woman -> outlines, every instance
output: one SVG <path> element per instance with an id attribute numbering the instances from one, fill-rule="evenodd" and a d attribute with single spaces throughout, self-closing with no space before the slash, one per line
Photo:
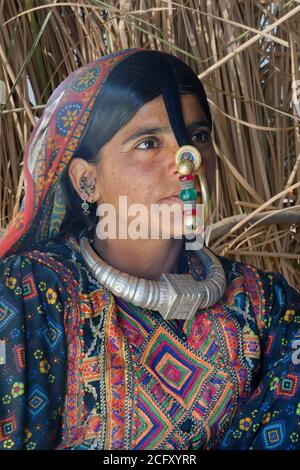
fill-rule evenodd
<path id="1" fill-rule="evenodd" d="M 53 93 L 27 147 L 24 163 L 26 183 L 25 198 L 20 211 L 8 228 L 0 244 L 1 264 L 0 339 L 6 342 L 6 363 L 0 366 L 0 442 L 3 449 L 206 449 L 221 448 L 248 449 L 299 448 L 298 391 L 299 365 L 297 349 L 300 297 L 279 273 L 266 273 L 254 267 L 213 255 L 209 250 L 185 250 L 184 237 L 179 237 L 182 227 L 173 220 L 166 238 L 160 230 L 158 238 L 101 237 L 99 209 L 106 203 L 116 209 L 118 228 L 131 225 L 119 208 L 119 196 L 127 196 L 128 206 L 139 202 L 148 210 L 141 218 L 142 224 L 152 204 L 181 204 L 175 195 L 190 188 L 191 180 L 180 172 L 174 156 L 184 145 L 191 144 L 194 169 L 200 152 L 202 162 L 201 195 L 212 195 L 214 181 L 215 155 L 210 137 L 211 117 L 204 89 L 197 77 L 182 61 L 168 54 L 142 49 L 128 49 L 102 58 L 73 72 Z M 178 299 L 173 303 L 171 296 L 158 297 L 169 281 Z"/>

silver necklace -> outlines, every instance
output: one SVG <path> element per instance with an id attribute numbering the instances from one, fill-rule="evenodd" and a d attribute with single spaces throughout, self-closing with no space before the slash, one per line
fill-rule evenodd
<path id="1" fill-rule="evenodd" d="M 186 320 L 192 318 L 199 308 L 205 308 L 215 304 L 223 295 L 226 289 L 226 277 L 222 266 L 220 262 L 214 254 L 204 247 L 200 250 L 195 251 L 200 260 L 205 267 L 206 277 L 203 281 L 196 281 L 191 274 L 177 274 L 163 273 L 159 281 L 154 281 L 136 277 L 120 271 L 105 263 L 92 248 L 87 237 L 80 238 L 80 245 L 81 253 L 86 264 L 97 281 L 115 295 L 136 306 L 158 311 L 165 320 L 180 319 Z"/>

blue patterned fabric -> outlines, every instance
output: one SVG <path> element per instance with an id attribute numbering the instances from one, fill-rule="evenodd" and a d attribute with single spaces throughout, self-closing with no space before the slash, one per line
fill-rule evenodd
<path id="1" fill-rule="evenodd" d="M 272 308 L 268 316 L 266 328 L 261 343 L 261 354 L 260 367 L 254 379 L 253 386 L 254 390 L 251 396 L 242 402 L 238 412 L 234 418 L 220 446 L 221 449 L 242 450 L 300 450 L 300 444 L 300 294 L 290 287 L 282 275 L 275 273 L 273 282 L 272 297 Z"/>
<path id="2" fill-rule="evenodd" d="M 64 394 L 66 358 L 62 320 L 63 305 L 66 300 L 63 287 L 55 272 L 45 266 L 21 255 L 11 257 L 0 264 L 0 339 L 5 341 L 6 361 L 0 367 L 0 449 L 43 449 L 52 448 L 59 439 L 61 415 Z"/>
<path id="3" fill-rule="evenodd" d="M 220 257 L 227 277 L 228 289 L 222 303 L 203 311 L 192 321 L 172 321 L 167 324 L 155 312 L 146 317 L 142 311 L 118 300 L 120 322 L 135 359 L 132 366 L 138 379 L 135 386 L 143 388 L 131 410 L 141 427 L 127 436 L 130 448 L 156 448 L 150 434 L 146 434 L 150 413 L 156 430 L 156 439 L 170 429 L 170 433 L 159 448 L 204 449 L 261 449 L 273 450 L 300 449 L 300 294 L 290 287 L 280 273 L 266 273 L 258 269 Z M 88 358 L 84 373 L 89 381 L 84 402 L 66 402 L 67 378 L 76 385 L 77 375 L 70 376 L 66 340 L 76 306 L 80 304 L 84 313 L 90 293 L 100 288 L 88 274 L 76 245 L 59 237 L 40 244 L 32 254 L 19 252 L 0 263 L 0 340 L 6 341 L 6 364 L 0 364 L 0 449 L 56 449 L 72 427 L 80 431 L 76 440 L 66 440 L 62 448 L 85 449 L 102 448 L 96 438 L 103 423 L 96 419 L 103 414 L 102 403 L 97 402 L 93 388 L 99 382 L 99 393 L 103 395 L 100 373 L 92 357 Z M 221 345 L 227 353 L 222 354 L 230 364 L 230 378 L 226 380 L 224 368 L 214 375 L 212 367 L 220 354 Z M 92 336 L 95 325 L 89 322 L 83 325 L 86 352 L 100 335 Z M 85 411 L 82 424 L 72 413 L 77 406 L 83 406 Z M 238 387 L 236 405 L 231 401 L 231 383 Z M 194 277 L 201 276 L 201 270 L 192 262 L 190 267 Z M 197 365 L 198 358 L 204 358 L 204 350 L 206 361 L 201 371 Z M 218 334 L 218 341 L 211 340 L 211 324 Z M 209 382 L 201 381 L 210 366 Z M 102 300 L 93 298 L 99 311 Z M 209 417 L 203 426 L 200 417 L 209 415 Z M 213 389 L 225 391 L 214 397 Z M 160 341 L 156 343 L 155 336 L 160 332 Z M 142 330 L 146 342 L 138 335 Z M 70 289 L 76 281 L 76 291 Z M 150 368 L 141 367 L 142 361 Z M 203 389 L 203 395 L 196 395 Z"/>

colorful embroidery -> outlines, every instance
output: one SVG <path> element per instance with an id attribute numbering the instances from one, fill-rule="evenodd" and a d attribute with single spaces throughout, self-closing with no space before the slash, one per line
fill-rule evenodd
<path id="1" fill-rule="evenodd" d="M 80 93 L 84 91 L 90 87 L 95 83 L 99 76 L 101 70 L 99 66 L 95 66 L 97 67 L 92 67 L 92 68 L 79 74 L 79 76 L 73 81 L 71 86 L 74 91 Z"/>
<path id="2" fill-rule="evenodd" d="M 16 345 L 13 347 L 13 351 L 15 362 L 16 368 L 18 372 L 21 372 L 22 368 L 23 370 L 25 366 L 25 348 L 23 344 L 19 344 L 21 345 Z"/>
<path id="3" fill-rule="evenodd" d="M 10 343 L 13 360 L 4 366 L 5 380 L 1 382 L 3 411 L 0 417 L 0 439 L 4 448 L 115 449 L 260 448 L 276 449 L 299 445 L 296 408 L 300 373 L 291 362 L 292 350 L 275 366 L 269 367 L 278 351 L 287 351 L 291 342 L 273 341 L 273 346 L 264 357 L 265 372 L 260 383 L 251 389 L 255 369 L 248 360 L 258 364 L 270 338 L 288 333 L 278 329 L 276 314 L 290 310 L 298 311 L 298 306 L 290 299 L 291 308 L 280 309 L 276 303 L 272 311 L 273 326 L 268 322 L 269 333 L 264 327 L 261 335 L 253 318 L 252 304 L 247 299 L 246 281 L 240 283 L 235 297 L 233 283 L 220 303 L 196 315 L 193 320 L 164 322 L 158 313 L 140 309 L 115 298 L 99 285 L 90 282 L 82 262 L 77 242 L 72 238 L 69 243 L 59 239 L 24 255 L 22 260 L 12 257 L 9 268 L 3 269 L 1 298 L 2 330 Z M 31 435 L 30 440 L 23 440 L 23 427 L 20 418 L 24 413 L 24 406 L 27 406 L 27 428 Z M 28 296 L 22 307 L 26 309 L 23 317 L 19 314 L 22 297 L 16 292 L 20 285 L 27 286 L 22 296 Z M 241 280 L 241 274 L 227 260 L 223 260 L 228 276 L 236 275 Z M 198 276 L 192 256 L 186 265 Z M 24 331 L 27 331 L 27 344 L 22 342 Z M 255 299 L 254 286 L 251 282 L 251 297 Z M 252 270 L 243 270 L 257 280 Z M 16 415 L 11 416 L 12 399 Z M 277 285 L 282 287 L 282 278 L 277 279 Z M 282 302 L 283 290 L 279 296 L 277 302 Z M 285 287 L 288 296 L 295 295 Z M 288 322 L 291 329 L 295 322 Z"/>
<path id="4" fill-rule="evenodd" d="M 275 449 L 279 447 L 280 447 L 283 442 L 285 434 L 285 423 L 283 422 L 276 422 L 266 426 L 263 431 L 263 436 L 266 449 Z"/>
<path id="5" fill-rule="evenodd" d="M 298 376 L 297 376 L 293 374 L 287 374 L 279 383 L 276 389 L 276 395 L 288 398 L 294 397 L 297 388 L 298 380 Z"/>
<path id="6" fill-rule="evenodd" d="M 31 391 L 30 391 L 28 399 L 29 412 L 33 415 L 35 416 L 40 413 L 43 409 L 45 407 L 49 404 L 49 400 L 46 392 L 41 386 L 37 385 L 35 385 Z"/>
<path id="7" fill-rule="evenodd" d="M 247 327 L 243 329 L 243 352 L 245 357 L 253 358 L 255 359 L 259 359 L 260 355 L 260 343 L 259 339 L 252 330 L 248 327 Z"/>
<path id="8" fill-rule="evenodd" d="M 80 112 L 82 108 L 82 104 L 79 102 L 77 103 L 73 103 L 65 105 L 58 113 L 57 116 L 57 121 L 56 123 L 57 131 L 60 135 L 65 136 L 66 136 L 75 123 Z"/>
<path id="9" fill-rule="evenodd" d="M 46 341 L 49 347 L 50 351 L 54 351 L 59 343 L 62 339 L 63 335 L 63 331 L 61 325 L 60 325 L 52 320 L 53 319 L 48 319 L 48 321 L 43 327 L 38 330 L 38 334 L 42 336 Z"/>
<path id="10" fill-rule="evenodd" d="M 3 297 L 0 297 L 0 331 L 4 330 L 7 326 L 13 320 L 15 316 L 19 314 L 19 311 L 9 302 Z"/>
<path id="11" fill-rule="evenodd" d="M 16 430 L 16 421 L 15 416 L 13 413 L 12 415 L 4 419 L 0 419 L 0 441 L 4 441 L 9 438 L 11 437 Z"/>

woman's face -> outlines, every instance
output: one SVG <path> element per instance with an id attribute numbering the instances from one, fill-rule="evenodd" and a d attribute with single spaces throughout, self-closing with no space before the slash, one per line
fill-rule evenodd
<path id="1" fill-rule="evenodd" d="M 127 206 L 137 203 L 143 204 L 148 210 L 149 221 L 151 220 L 150 211 L 151 204 L 174 204 L 175 200 L 168 199 L 173 195 L 179 195 L 180 189 L 179 173 L 176 171 L 175 154 L 179 147 L 169 121 L 162 95 L 145 104 L 124 127 L 119 130 L 110 141 L 103 146 L 100 153 L 100 159 L 96 167 L 96 190 L 95 194 L 98 204 L 108 203 L 114 205 L 119 218 L 119 196 L 127 196 Z M 202 162 L 210 191 L 211 193 L 213 189 L 215 172 L 216 158 L 210 134 L 209 126 L 204 112 L 196 96 L 192 94 L 181 95 L 181 102 L 184 120 L 189 135 L 189 144 L 194 146 L 201 152 Z M 183 230 L 171 226 L 171 236 Z"/>

